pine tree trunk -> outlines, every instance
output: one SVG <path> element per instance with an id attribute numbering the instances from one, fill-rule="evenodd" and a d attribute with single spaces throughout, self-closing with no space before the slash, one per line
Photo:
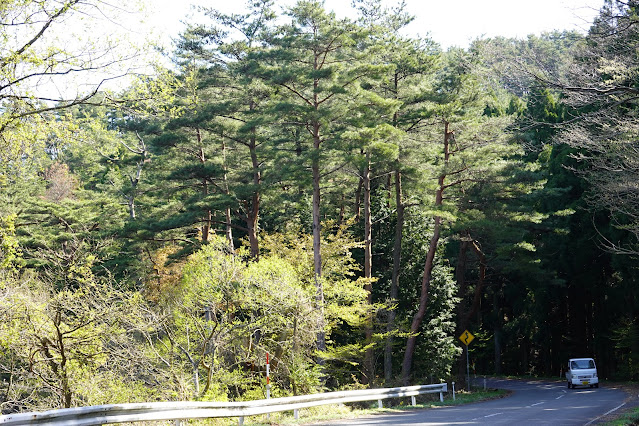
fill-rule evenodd
<path id="1" fill-rule="evenodd" d="M 355 223 L 359 223 L 361 215 L 361 203 L 363 184 L 363 178 L 361 177 L 360 176 L 359 180 L 355 195 L 355 206 L 354 204 Z"/>
<path id="2" fill-rule="evenodd" d="M 255 187 L 252 197 L 251 204 L 247 209 L 247 222 L 248 234 L 251 257 L 256 260 L 259 259 L 259 249 L 258 232 L 261 195 L 260 191 L 262 181 L 260 168 L 256 150 L 257 145 L 255 135 L 252 135 L 249 147 L 253 172 L 253 183 Z"/>
<path id="3" fill-rule="evenodd" d="M 431 275 L 434 264 L 434 260 L 440 238 L 442 219 L 440 216 L 435 216 L 434 221 L 433 234 L 430 241 L 425 263 L 419 299 L 419 307 L 413 318 L 410 329 L 410 334 L 406 346 L 402 367 L 401 379 L 403 384 L 407 386 L 410 381 L 414 355 L 418 334 L 422 323 L 425 317 L 428 301 L 429 289 L 431 282 Z M 445 188 L 446 171 L 445 171 L 438 177 L 438 187 L 436 193 L 435 207 L 443 205 L 443 195 Z M 452 134 L 449 130 L 449 122 L 444 121 L 444 162 L 448 163 L 450 156 L 449 142 Z"/>
<path id="4" fill-rule="evenodd" d="M 404 219 L 404 207 L 402 197 L 401 173 L 399 169 L 399 164 L 395 172 L 395 193 L 397 213 L 395 232 L 395 238 L 393 250 L 393 267 L 391 279 L 390 298 L 390 304 L 394 306 L 397 302 L 399 293 L 399 277 L 401 265 L 401 254 Z M 396 310 L 393 308 L 388 311 L 387 324 L 386 330 L 389 336 L 386 342 L 384 356 L 384 376 L 386 381 L 392 380 L 392 365 L 393 337 L 389 334 L 395 331 L 395 326 Z"/>
<path id="5" fill-rule="evenodd" d="M 204 213 L 203 222 L 201 229 L 201 241 L 205 242 L 209 241 L 210 237 L 210 232 L 212 220 L 212 213 L 210 209 L 206 209 Z M 199 160 L 202 165 L 206 163 L 206 156 L 204 150 L 202 146 L 202 138 L 200 128 L 196 128 L 196 135 L 199 148 L 198 157 L 199 155 Z M 201 186 L 202 196 L 205 197 L 208 195 L 209 191 L 208 184 L 204 177 L 201 182 Z"/>
<path id="6" fill-rule="evenodd" d="M 388 334 L 384 352 L 384 377 L 386 382 L 391 381 L 393 374 L 393 364 L 392 360 L 394 340 L 392 334 L 395 330 L 396 306 L 399 294 L 399 278 L 401 267 L 401 255 L 404 219 L 404 209 L 402 191 L 401 175 L 399 157 L 396 161 L 395 178 L 395 197 L 397 213 L 395 231 L 395 237 L 393 251 L 393 266 L 391 278 L 391 286 L 389 296 L 391 307 L 388 311 L 386 330 Z M 399 96 L 399 74 L 396 70 L 394 74 L 394 96 L 397 100 Z M 393 125 L 396 129 L 398 125 L 399 112 L 395 111 L 393 115 Z M 392 198 L 391 190 L 390 173 L 388 177 L 389 205 Z"/>
<path id="7" fill-rule="evenodd" d="M 323 285 L 321 281 L 322 272 L 321 249 L 321 228 L 320 205 L 320 178 L 319 151 L 321 139 L 319 130 L 321 125 L 317 122 L 314 126 L 314 132 L 313 136 L 314 142 L 314 148 L 316 152 L 312 165 L 313 192 L 312 207 L 312 218 L 314 262 L 314 269 L 316 292 L 316 305 L 320 312 L 318 323 L 317 342 L 317 347 L 319 351 L 326 352 L 326 344 L 324 326 L 324 302 Z"/>
<path id="8" fill-rule="evenodd" d="M 137 131 L 136 136 L 138 140 L 138 145 L 135 149 L 130 147 L 122 141 L 121 143 L 130 152 L 139 156 L 140 158 L 137 163 L 136 173 L 134 177 L 129 175 L 129 179 L 131 184 L 131 193 L 126 197 L 129 210 L 129 218 L 132 220 L 136 219 L 136 206 L 135 201 L 144 165 L 148 160 L 148 152 L 144 141 Z"/>
<path id="9" fill-rule="evenodd" d="M 372 289 L 372 283 L 370 280 L 372 277 L 372 243 L 371 239 L 372 231 L 371 208 L 371 183 L 370 178 L 371 174 L 370 153 L 366 152 L 367 161 L 365 170 L 363 176 L 364 202 L 364 263 L 364 277 L 369 280 L 365 285 L 365 289 L 367 292 L 367 301 L 369 306 L 373 304 Z M 364 364 L 364 384 L 371 384 L 373 380 L 374 370 L 374 353 L 372 348 L 366 349 Z M 365 333 L 365 341 L 367 345 L 371 343 L 373 332 L 373 319 L 371 314 L 367 321 Z"/>
<path id="10" fill-rule="evenodd" d="M 321 177 L 320 172 L 320 151 L 322 139 L 321 136 L 321 124 L 317 119 L 313 119 L 311 128 L 312 132 L 314 154 L 312 161 L 313 194 L 312 205 L 312 218 L 315 284 L 316 288 L 316 306 L 319 311 L 317 338 L 317 347 L 320 352 L 326 352 L 326 343 L 324 309 L 324 296 L 322 279 L 321 234 L 320 200 L 321 192 L 320 181 Z M 316 113 L 318 113 L 321 103 L 318 96 L 320 80 L 316 77 L 313 82 L 313 96 L 311 104 Z M 321 69 L 323 61 L 321 53 L 315 52 L 314 55 L 313 69 L 315 72 Z M 323 362 L 320 358 L 320 363 Z"/>
<path id="11" fill-rule="evenodd" d="M 228 245 L 231 251 L 234 251 L 234 245 L 232 231 L 232 222 L 231 211 L 230 206 L 226 206 L 225 211 L 225 234 Z M 224 172 L 223 175 L 223 184 L 224 192 L 227 196 L 230 195 L 230 191 L 227 178 L 226 146 L 223 140 L 222 145 L 223 167 Z"/>
<path id="12" fill-rule="evenodd" d="M 227 206 L 225 209 L 225 235 L 229 249 L 230 249 L 232 253 L 235 249 L 234 250 L 234 245 L 232 229 L 232 218 L 231 211 L 230 207 Z"/>
<path id="13" fill-rule="evenodd" d="M 401 375 L 403 385 L 409 385 L 413 361 L 413 359 L 418 333 L 426 313 L 432 269 L 434 265 L 434 258 L 437 248 L 440 236 L 441 221 L 441 217 L 437 216 L 435 220 L 434 232 L 430 242 L 424 269 L 423 279 L 422 279 L 418 310 L 413 318 L 410 329 L 410 335 L 408 339 L 402 366 L 402 371 Z"/>
<path id="14" fill-rule="evenodd" d="M 139 184 L 141 177 L 143 166 L 146 161 L 147 154 L 145 149 L 142 149 L 138 152 L 141 158 L 138 162 L 137 167 L 135 178 L 130 178 L 131 188 L 131 194 L 127 198 L 127 202 L 129 209 L 129 216 L 132 220 L 136 219 L 136 212 L 135 197 L 137 193 Z"/>

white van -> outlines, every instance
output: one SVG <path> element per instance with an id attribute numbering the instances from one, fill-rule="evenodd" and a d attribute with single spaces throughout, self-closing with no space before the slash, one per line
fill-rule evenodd
<path id="1" fill-rule="evenodd" d="M 598 388 L 599 387 L 597 371 L 595 361 L 591 358 L 573 358 L 568 361 L 568 368 L 566 372 L 566 377 L 568 384 L 568 388 L 573 388 L 581 385 Z"/>

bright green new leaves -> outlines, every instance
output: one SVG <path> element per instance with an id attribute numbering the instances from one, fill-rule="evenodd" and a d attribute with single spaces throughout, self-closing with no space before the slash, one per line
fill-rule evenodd
<path id="1" fill-rule="evenodd" d="M 120 5 L 94 0 L 4 0 L 0 8 L 0 104 L 2 111 L 0 115 L 0 135 L 16 120 L 81 103 L 91 98 L 105 81 L 114 77 L 114 73 L 122 73 L 121 64 L 130 59 L 133 54 L 125 48 L 123 40 L 113 40 L 111 34 L 100 34 L 100 20 L 107 16 L 113 18 L 122 11 Z M 82 78 L 82 84 L 78 84 L 76 77 Z M 80 93 L 79 86 L 83 87 L 86 93 Z M 100 43 L 95 42 L 100 35 Z"/>
<path id="2" fill-rule="evenodd" d="M 80 288 L 54 291 L 42 282 L 27 279 L 2 283 L 0 291 L 0 363 L 7 387 L 3 389 L 5 399 L 34 409 L 50 407 L 66 407 L 120 401 L 127 402 L 134 398 L 149 399 L 152 391 L 136 394 L 127 391 L 128 386 L 136 387 L 151 366 L 143 352 L 144 345 L 133 345 L 134 331 L 144 323 L 140 308 L 140 299 L 134 294 L 121 291 L 110 283 L 92 280 Z"/>
<path id="3" fill-rule="evenodd" d="M 21 252 L 19 248 L 19 244 L 15 234 L 15 222 L 17 215 L 15 214 L 10 214 L 0 218 L 0 269 L 5 269 L 9 270 L 15 268 L 17 262 L 21 256 Z"/>
<path id="4" fill-rule="evenodd" d="M 175 299 L 163 301 L 172 314 L 165 330 L 175 355 L 182 358 L 185 367 L 192 372 L 194 393 L 206 399 L 240 389 L 242 393 L 261 386 L 266 352 L 271 354 L 273 384 L 285 392 L 312 392 L 320 383 L 320 370 L 313 368 L 319 319 L 325 311 L 327 336 L 331 336 L 331 331 L 345 323 L 358 327 L 367 311 L 363 283 L 353 278 L 355 264 L 350 256 L 348 239 L 341 234 L 338 238 L 332 237 L 325 242 L 326 273 L 323 278 L 327 300 L 322 310 L 317 310 L 313 272 L 312 240 L 308 236 L 296 241 L 281 235 L 269 236 L 264 243 L 265 252 L 258 261 L 248 262 L 245 250 L 231 255 L 224 240 L 217 238 L 190 257 L 184 268 L 182 286 Z"/>
<path id="5" fill-rule="evenodd" d="M 345 226 L 332 228 L 330 223 L 324 225 L 333 232 L 324 231 L 322 240 L 323 262 L 323 275 L 322 279 L 325 295 L 324 309 L 326 318 L 326 329 L 329 339 L 332 332 L 339 332 L 339 325 L 345 323 L 355 327 L 361 326 L 369 309 L 366 303 L 365 279 L 357 277 L 361 267 L 353 256 L 353 250 L 360 248 L 364 245 L 355 240 L 349 234 Z M 312 239 L 310 235 L 302 234 L 295 230 L 291 230 L 287 233 L 265 235 L 263 241 L 265 251 L 281 257 L 290 262 L 296 270 L 300 280 L 310 287 L 314 285 Z"/>
<path id="6" fill-rule="evenodd" d="M 251 365 L 264 365 L 266 351 L 271 354 L 274 366 L 273 377 L 279 386 L 286 387 L 290 380 L 289 371 L 295 364 L 312 355 L 318 313 L 313 306 L 314 288 L 303 283 L 292 264 L 275 256 L 263 257 L 258 262 L 246 263 L 245 253 L 230 254 L 224 241 L 217 238 L 190 257 L 184 269 L 183 287 L 177 303 L 171 304 L 174 318 L 173 344 L 179 347 L 189 360 L 194 373 L 194 377 L 198 377 L 198 370 L 204 370 L 208 378 L 202 391 L 198 382 L 194 382 L 194 390 L 205 397 L 212 384 L 210 380 L 213 374 L 218 386 L 225 388 L 240 386 L 245 390 L 253 388 L 260 380 L 258 373 L 244 367 Z M 314 383 L 296 383 L 305 389 Z M 233 378 L 231 382 L 219 381 L 219 377 Z"/>

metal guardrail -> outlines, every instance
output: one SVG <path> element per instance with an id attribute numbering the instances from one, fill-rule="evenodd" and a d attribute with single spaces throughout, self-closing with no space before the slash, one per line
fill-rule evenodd
<path id="1" fill-rule="evenodd" d="M 175 420 L 178 426 L 181 420 L 203 418 L 238 417 L 241 426 L 245 416 L 249 416 L 294 410 L 296 418 L 299 409 L 328 404 L 369 401 L 377 400 L 381 409 L 383 399 L 406 397 L 410 396 L 412 405 L 416 405 L 415 396 L 430 393 L 440 393 L 440 402 L 448 388 L 446 383 L 432 385 L 422 385 L 391 388 L 330 392 L 317 394 L 242 402 L 192 402 L 188 401 L 116 404 L 60 409 L 41 412 L 18 413 L 0 416 L 0 425 L 50 425 L 83 426 L 129 422 Z"/>

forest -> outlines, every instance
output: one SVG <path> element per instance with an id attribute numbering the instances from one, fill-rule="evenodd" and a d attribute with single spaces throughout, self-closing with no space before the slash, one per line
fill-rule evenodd
<path id="1" fill-rule="evenodd" d="M 429 37 L 408 37 L 402 30 L 413 20 L 402 2 L 387 8 L 381 0 L 353 0 L 357 18 L 339 18 L 318 0 L 299 0 L 282 13 L 274 0 L 250 0 L 234 15 L 203 7 L 198 22 L 189 23 L 152 73 L 129 73 L 130 83 L 119 92 L 97 86 L 72 96 L 55 96 L 44 90 L 45 82 L 123 64 L 131 58 L 115 44 L 85 44 L 77 50 L 49 35 L 75 20 L 109 7 L 103 0 L 3 0 L 0 6 L 0 396 L 0 413 L 125 402 L 184 400 L 219 401 L 264 399 L 267 352 L 269 356 L 273 397 L 324 391 L 466 380 L 466 358 L 460 336 L 466 329 L 476 337 L 468 347 L 471 374 L 560 377 L 569 357 L 595 357 L 602 380 L 639 380 L 639 108 L 639 8 L 639 0 L 607 0 L 587 33 L 559 31 L 515 39 L 501 37 L 476 39 L 468 48 L 443 49 Z"/>

